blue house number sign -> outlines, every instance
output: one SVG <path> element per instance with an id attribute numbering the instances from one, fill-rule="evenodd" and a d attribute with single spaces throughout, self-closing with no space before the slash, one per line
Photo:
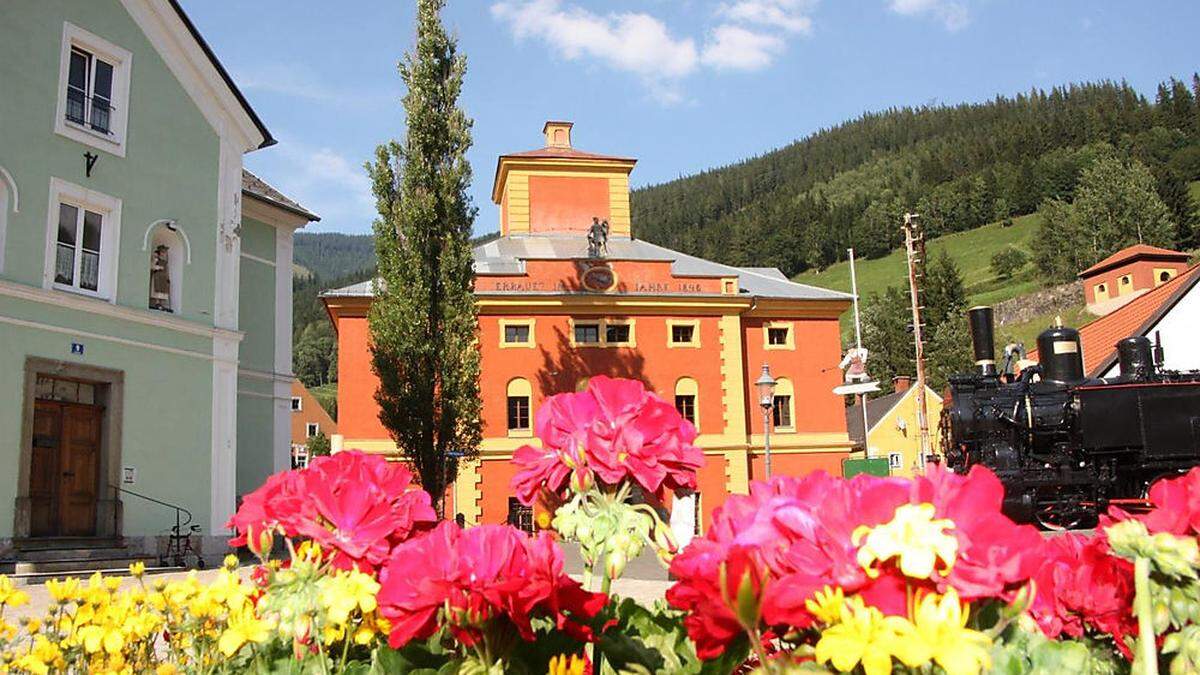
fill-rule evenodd
<path id="1" fill-rule="evenodd" d="M 76 342 L 71 342 L 71 355 L 84 355 L 84 344 Z"/>

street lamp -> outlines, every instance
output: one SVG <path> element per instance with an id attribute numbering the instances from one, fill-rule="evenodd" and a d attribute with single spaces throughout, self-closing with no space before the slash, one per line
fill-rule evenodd
<path id="1" fill-rule="evenodd" d="M 774 393 L 777 382 L 771 375 L 769 369 L 769 364 L 764 363 L 761 375 L 755 383 L 760 400 L 760 405 L 763 412 L 764 434 L 764 453 L 765 475 L 768 480 L 771 476 L 770 431 L 772 424 L 772 415 L 774 404 Z"/>

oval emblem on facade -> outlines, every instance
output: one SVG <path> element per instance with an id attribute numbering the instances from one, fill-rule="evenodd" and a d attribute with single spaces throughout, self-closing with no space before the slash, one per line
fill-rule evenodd
<path id="1" fill-rule="evenodd" d="M 596 266 L 590 268 L 585 271 L 582 277 L 582 284 L 584 288 L 591 291 L 600 292 L 608 291 L 614 287 L 615 283 L 615 274 L 610 268 L 602 266 Z"/>

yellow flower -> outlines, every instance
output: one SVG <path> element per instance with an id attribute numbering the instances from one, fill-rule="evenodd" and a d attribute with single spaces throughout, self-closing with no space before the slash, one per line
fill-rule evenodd
<path id="1" fill-rule="evenodd" d="M 914 611 L 915 634 L 913 643 L 919 643 L 929 654 L 928 658 L 937 662 L 948 675 L 975 675 L 991 667 L 990 657 L 991 639 L 984 633 L 964 627 L 968 619 L 968 608 L 961 603 L 955 589 L 949 588 L 944 596 L 926 595 L 919 600 Z"/>
<path id="2" fill-rule="evenodd" d="M 6 576 L 0 574 L 0 607 L 6 606 L 13 607 L 17 607 L 25 604 L 29 598 L 27 594 L 16 589 L 14 583 Z"/>
<path id="3" fill-rule="evenodd" d="M 221 652 L 227 656 L 233 656 L 245 643 L 260 643 L 266 641 L 272 634 L 268 623 L 257 618 L 252 609 L 247 607 L 231 615 L 226 629 L 221 635 L 218 646 Z"/>
<path id="4" fill-rule="evenodd" d="M 168 663 L 162 663 L 156 667 L 155 674 L 158 675 L 177 675 L 178 669 L 174 664 Z"/>
<path id="5" fill-rule="evenodd" d="M 843 590 L 839 587 L 833 587 L 825 586 L 823 590 L 817 591 L 811 599 L 806 600 L 806 609 L 821 623 L 828 625 L 836 624 L 840 619 L 845 598 Z"/>
<path id="6" fill-rule="evenodd" d="M 370 576 L 357 571 L 349 571 L 323 577 L 318 583 L 321 604 L 327 609 L 329 618 L 334 624 L 343 625 L 349 621 L 349 615 L 356 609 L 360 609 L 365 614 L 375 611 L 377 605 L 376 596 L 380 588 L 379 584 Z"/>
<path id="7" fill-rule="evenodd" d="M 815 648 L 815 658 L 820 663 L 831 663 L 839 672 L 849 672 L 861 663 L 866 675 L 886 675 L 892 672 L 892 656 L 908 656 L 906 642 L 911 640 L 913 626 L 903 617 L 884 616 L 877 608 L 867 606 L 856 595 L 842 605 L 840 622 L 824 630 Z"/>
<path id="8" fill-rule="evenodd" d="M 143 561 L 138 561 L 133 563 L 129 567 L 129 571 L 132 576 L 136 578 L 141 578 L 145 573 L 146 566 Z"/>
<path id="9" fill-rule="evenodd" d="M 870 577 L 875 578 L 880 574 L 875 565 L 897 557 L 901 572 L 910 578 L 929 579 L 941 561 L 940 573 L 947 576 L 956 558 L 958 546 L 957 539 L 946 531 L 954 527 L 953 521 L 946 519 L 934 519 L 935 508 L 931 503 L 919 504 L 905 504 L 896 509 L 893 519 L 887 523 L 875 527 L 859 526 L 852 535 L 854 545 L 862 544 L 856 559 Z"/>
<path id="10" fill-rule="evenodd" d="M 559 654 L 551 658 L 547 675 L 583 675 L 586 671 L 587 662 L 585 656 L 572 654 L 568 656 Z"/>
<path id="11" fill-rule="evenodd" d="M 236 555 L 232 554 L 228 554 L 223 561 L 223 566 L 228 569 L 232 570 L 237 568 L 239 564 L 239 561 Z"/>

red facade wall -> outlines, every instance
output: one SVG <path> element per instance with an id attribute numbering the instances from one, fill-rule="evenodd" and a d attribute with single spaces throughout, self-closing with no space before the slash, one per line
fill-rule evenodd
<path id="1" fill-rule="evenodd" d="M 1155 276 L 1154 270 L 1171 269 L 1177 274 L 1187 269 L 1187 262 L 1169 261 L 1138 260 L 1086 277 L 1082 281 L 1086 304 L 1093 304 L 1097 302 L 1095 291 L 1097 285 L 1103 283 L 1107 286 L 1109 300 L 1141 290 L 1152 289 L 1161 284 Z M 1120 278 L 1127 274 L 1132 276 L 1130 284 L 1124 288 L 1120 284 Z"/>
<path id="2" fill-rule="evenodd" d="M 338 343 L 338 370 L 339 374 L 338 391 L 339 434 L 351 439 L 389 439 L 390 436 L 378 419 L 378 408 L 373 397 L 378 387 L 378 379 L 372 370 L 369 343 L 369 328 L 367 317 L 342 317 L 337 319 Z"/>
<path id="3" fill-rule="evenodd" d="M 774 378 L 788 378 L 794 387 L 794 423 L 796 432 L 846 432 L 844 405 L 842 398 L 832 394 L 832 389 L 841 383 L 841 371 L 837 368 L 840 351 L 840 331 L 837 319 L 809 319 L 792 321 L 794 349 L 764 349 L 764 331 L 767 324 L 777 321 L 788 322 L 782 319 L 746 318 L 743 322 L 743 347 L 745 367 L 745 394 L 747 402 L 747 423 L 753 434 L 763 434 L 763 417 L 754 383 L 760 377 L 763 363 L 767 363 Z"/>
<path id="4" fill-rule="evenodd" d="M 529 180 L 530 232 L 586 232 L 595 216 L 603 221 L 610 217 L 610 196 L 609 179 L 601 177 L 551 176 L 531 175 Z"/>

